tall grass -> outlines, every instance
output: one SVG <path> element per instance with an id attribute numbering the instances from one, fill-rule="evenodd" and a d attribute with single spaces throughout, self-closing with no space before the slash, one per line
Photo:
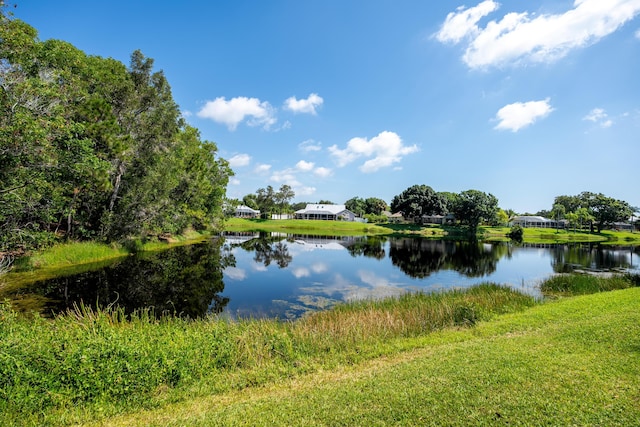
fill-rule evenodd
<path id="1" fill-rule="evenodd" d="M 43 251 L 30 256 L 16 259 L 14 266 L 16 271 L 27 271 L 35 269 L 39 269 L 65 267 L 85 263 L 95 262 L 107 259 L 124 256 L 128 254 L 126 250 L 117 246 L 94 242 L 75 242 L 64 244 L 56 245 Z"/>
<path id="2" fill-rule="evenodd" d="M 540 287 L 543 294 L 548 295 L 579 295 L 623 289 L 640 286 L 640 274 L 626 273 L 628 274 L 617 274 L 609 276 L 586 274 L 562 274 L 553 276 L 543 281 Z"/>
<path id="3" fill-rule="evenodd" d="M 371 301 L 349 304 L 290 323 L 267 320 L 224 321 L 213 318 L 197 321 L 167 317 L 158 319 L 148 311 L 137 312 L 128 320 L 123 311 L 116 309 L 96 311 L 80 306 L 75 312 L 49 320 L 39 318 L 27 319 L 17 314 L 5 303 L 0 305 L 0 424 L 54 425 L 104 417 L 110 414 L 150 407 L 178 399 L 185 394 L 208 394 L 255 385 L 331 366 L 346 360 L 352 361 L 373 357 L 390 350 L 386 347 L 394 338 L 413 337 L 450 326 L 464 327 L 502 312 L 519 310 L 534 304 L 533 299 L 506 288 L 494 285 L 484 285 L 477 288 L 433 295 L 415 294 L 383 301 Z"/>
<path id="4" fill-rule="evenodd" d="M 346 348 L 352 345 L 374 340 L 384 340 L 401 337 L 412 337 L 448 327 L 461 326 L 470 326 L 481 320 L 486 320 L 495 314 L 524 308 L 534 304 L 533 298 L 516 292 L 509 288 L 491 284 L 482 284 L 465 290 L 459 290 L 430 294 L 421 293 L 409 294 L 377 301 L 363 301 L 338 306 L 332 310 L 321 312 L 300 320 L 296 326 L 295 332 L 302 339 L 310 340 L 328 347 L 339 346 Z"/>

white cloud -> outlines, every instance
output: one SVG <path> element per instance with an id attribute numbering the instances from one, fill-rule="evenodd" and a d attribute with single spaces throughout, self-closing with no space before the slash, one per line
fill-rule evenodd
<path id="1" fill-rule="evenodd" d="M 254 170 L 254 173 L 259 174 L 264 174 L 269 172 L 271 168 L 271 165 L 267 164 L 258 164 Z"/>
<path id="2" fill-rule="evenodd" d="M 539 119 L 545 117 L 554 110 L 549 103 L 549 99 L 539 101 L 519 102 L 506 105 L 497 112 L 496 118 L 499 122 L 495 129 L 517 131 L 532 124 Z"/>
<path id="3" fill-rule="evenodd" d="M 482 2 L 474 8 L 462 9 L 448 15 L 441 29 L 436 35 L 438 41 L 458 43 L 464 40 L 468 43 L 462 60 L 471 68 L 483 68 L 508 64 L 549 62 L 566 56 L 571 50 L 591 45 L 620 28 L 624 24 L 640 13 L 640 0 L 575 0 L 573 8 L 561 14 L 552 14 L 537 15 L 526 12 L 520 13 L 508 13 L 498 21 L 489 21 L 483 29 L 477 27 L 478 20 L 498 9 L 498 4 L 491 1 Z"/>
<path id="4" fill-rule="evenodd" d="M 467 9 L 463 7 L 459 7 L 456 12 L 449 13 L 439 32 L 436 34 L 436 38 L 443 43 L 448 42 L 457 43 L 468 36 L 473 35 L 477 35 L 480 31 L 477 24 L 480 19 L 492 12 L 498 9 L 499 5 L 492 0 L 485 0 L 477 6 Z"/>
<path id="5" fill-rule="evenodd" d="M 271 176 L 270 180 L 276 183 L 288 184 L 292 187 L 299 186 L 300 183 L 295 176 L 292 169 L 286 169 L 281 171 L 274 171 Z"/>
<path id="6" fill-rule="evenodd" d="M 245 270 L 240 268 L 234 267 L 226 267 L 223 272 L 229 278 L 233 280 L 241 280 L 239 281 L 246 279 L 247 275 Z"/>
<path id="7" fill-rule="evenodd" d="M 227 101 L 224 97 L 219 97 L 212 101 L 208 101 L 204 106 L 197 114 L 200 118 L 207 118 L 219 123 L 227 125 L 228 129 L 232 131 L 236 129 L 238 125 L 246 119 L 249 126 L 263 126 L 266 130 L 276 123 L 275 110 L 268 102 L 262 102 L 256 98 L 239 97 L 233 98 Z"/>
<path id="8" fill-rule="evenodd" d="M 583 119 L 584 120 L 595 122 L 607 117 L 607 115 L 604 109 L 599 108 L 595 108 L 588 113 Z"/>
<path id="9" fill-rule="evenodd" d="M 349 141 L 345 149 L 340 149 L 335 145 L 329 147 L 329 151 L 336 161 L 338 166 L 342 167 L 362 157 L 371 159 L 365 161 L 359 168 L 362 172 L 367 173 L 374 172 L 384 167 L 390 166 L 401 161 L 403 156 L 418 151 L 417 145 L 404 146 L 400 137 L 394 132 L 385 131 L 370 140 L 363 138 L 354 138 Z"/>
<path id="10" fill-rule="evenodd" d="M 307 99 L 302 99 L 298 100 L 293 96 L 287 99 L 284 104 L 284 108 L 291 111 L 295 113 L 306 113 L 314 115 L 318 114 L 317 113 L 316 108 L 319 108 L 323 103 L 323 98 L 315 93 L 311 93 Z"/>
<path id="11" fill-rule="evenodd" d="M 229 184 L 234 185 L 240 185 L 241 181 L 239 179 L 235 178 L 231 178 L 229 181 Z"/>
<path id="12" fill-rule="evenodd" d="M 294 193 L 295 191 L 296 196 L 309 196 L 315 194 L 316 190 L 316 188 L 315 187 L 303 186 L 299 186 L 294 188 Z"/>
<path id="13" fill-rule="evenodd" d="M 309 277 L 310 275 L 310 270 L 304 267 L 299 267 L 291 270 L 291 272 L 295 277 L 299 279 L 305 277 Z"/>
<path id="14" fill-rule="evenodd" d="M 229 164 L 232 168 L 235 167 L 247 166 L 250 162 L 251 161 L 251 157 L 247 154 L 237 154 L 232 157 L 228 160 Z"/>
<path id="15" fill-rule="evenodd" d="M 600 127 L 605 128 L 611 127 L 613 124 L 613 120 L 609 119 L 607 114 L 604 109 L 600 108 L 594 108 L 582 119 L 590 122 L 597 123 Z"/>
<path id="16" fill-rule="evenodd" d="M 312 162 L 307 162 L 303 160 L 300 160 L 296 165 L 296 169 L 301 170 L 299 171 L 307 172 L 312 170 L 314 166 L 314 163 Z"/>
<path id="17" fill-rule="evenodd" d="M 324 178 L 330 176 L 332 173 L 331 169 L 324 167 L 319 167 L 315 169 L 313 173 L 318 176 Z"/>
<path id="18" fill-rule="evenodd" d="M 640 39 L 640 29 L 638 29 L 637 31 L 636 29 L 635 36 L 636 38 Z"/>
<path id="19" fill-rule="evenodd" d="M 306 152 L 315 151 L 320 151 L 322 148 L 322 144 L 313 140 L 314 139 L 308 139 L 299 144 L 298 146 L 301 150 Z"/>
<path id="20" fill-rule="evenodd" d="M 321 262 L 319 262 L 311 265 L 311 269 L 313 272 L 318 274 L 326 272 L 329 270 L 327 265 Z"/>

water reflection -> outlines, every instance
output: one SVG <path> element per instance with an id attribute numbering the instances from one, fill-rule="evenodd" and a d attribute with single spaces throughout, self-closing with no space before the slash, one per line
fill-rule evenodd
<path id="1" fill-rule="evenodd" d="M 389 255 L 393 264 L 398 267 L 409 276 L 419 278 L 424 278 L 439 270 L 453 270 L 467 277 L 480 277 L 488 275 L 494 272 L 499 259 L 509 253 L 511 245 L 503 244 L 484 244 L 477 242 L 467 242 L 427 240 L 411 238 L 393 239 L 390 243 L 390 251 Z"/>
<path id="2" fill-rule="evenodd" d="M 638 257 L 638 248 L 633 247 L 627 248 L 615 247 L 608 247 L 604 248 L 597 244 L 592 244 L 566 245 L 554 245 L 550 250 L 552 254 L 552 263 L 554 271 L 558 273 L 564 273 L 576 271 L 599 271 L 626 270 L 632 268 L 634 251 Z"/>
<path id="3" fill-rule="evenodd" d="M 35 283 L 18 291 L 14 297 L 23 297 L 29 294 L 40 296 L 44 301 L 43 314 L 48 315 L 63 312 L 80 304 L 104 307 L 117 305 L 129 313 L 140 308 L 152 308 L 156 315 L 168 314 L 194 318 L 202 317 L 208 313 L 221 313 L 230 300 L 222 295 L 224 288 L 222 271 L 225 267 L 234 263 L 233 257 L 228 254 L 222 257 L 220 250 L 222 239 L 207 243 L 180 247 L 165 251 L 129 257 L 122 261 L 97 270 Z"/>
<path id="4" fill-rule="evenodd" d="M 323 236 L 256 233 L 236 233 L 203 243 L 135 257 L 92 271 L 32 284 L 6 296 L 12 299 L 34 297 L 43 301 L 43 313 L 61 312 L 79 303 L 104 306 L 115 304 L 130 312 L 138 308 L 153 307 L 157 314 L 167 313 L 196 318 L 212 313 L 231 318 L 247 317 L 293 319 L 312 311 L 325 309 L 343 301 L 398 295 L 408 291 L 429 291 L 470 286 L 486 281 L 509 285 L 537 296 L 539 282 L 552 274 L 569 271 L 638 269 L 638 248 L 594 245 L 535 245 L 504 243 L 495 244 L 370 236 Z"/>

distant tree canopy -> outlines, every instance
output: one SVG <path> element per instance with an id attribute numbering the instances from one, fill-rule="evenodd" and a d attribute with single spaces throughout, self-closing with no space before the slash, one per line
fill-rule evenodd
<path id="1" fill-rule="evenodd" d="M 59 40 L 38 41 L 36 30 L 23 22 L 6 16 L 0 8 L 0 251 L 35 247 L 63 235 L 70 238 L 96 238 L 108 240 L 165 232 L 178 233 L 189 227 L 202 228 L 213 226 L 221 216 L 227 182 L 232 173 L 226 161 L 218 157 L 216 144 L 201 140 L 198 131 L 185 123 L 172 96 L 169 84 L 161 71 L 153 72 L 153 60 L 136 51 L 132 53 L 129 68 L 113 59 L 87 55 L 70 44 Z"/>
<path id="2" fill-rule="evenodd" d="M 629 220 L 629 219 L 637 209 L 633 207 L 627 202 L 606 196 L 601 193 L 594 193 L 585 191 L 578 195 L 572 196 L 563 195 L 555 197 L 552 212 L 556 213 L 561 211 L 563 216 L 565 214 L 570 222 L 587 222 L 596 227 L 598 232 L 604 228 L 610 226 L 616 222 L 624 222 Z"/>
<path id="3" fill-rule="evenodd" d="M 506 214 L 499 215 L 498 199 L 494 195 L 475 190 L 468 190 L 460 193 L 442 192 L 435 192 L 431 187 L 424 185 L 415 185 L 408 188 L 400 194 L 394 197 L 391 206 L 392 212 L 401 212 L 405 217 L 417 219 L 423 216 L 438 215 L 443 215 L 447 213 L 452 213 L 457 221 L 470 227 L 474 231 L 482 221 L 493 224 L 497 224 L 505 221 Z"/>
<path id="4" fill-rule="evenodd" d="M 391 205 L 391 212 L 401 212 L 406 218 L 418 218 L 424 215 L 442 215 L 446 213 L 446 202 L 444 198 L 438 194 L 430 187 L 426 185 L 415 185 L 408 188 L 401 193 L 393 198 Z"/>
<path id="5" fill-rule="evenodd" d="M 364 217 L 366 215 L 381 215 L 383 211 L 387 210 L 387 203 L 383 200 L 378 198 L 372 197 L 364 199 L 358 197 L 354 197 L 345 202 L 346 208 L 360 217 Z"/>
<path id="6" fill-rule="evenodd" d="M 283 184 L 277 192 L 270 185 L 265 188 L 260 188 L 253 194 L 248 194 L 243 197 L 242 202 L 245 205 L 253 209 L 260 210 L 263 215 L 270 217 L 271 214 L 276 213 L 280 214 L 292 211 L 292 207 L 290 202 L 295 196 L 294 190 L 288 184 Z"/>
<path id="7" fill-rule="evenodd" d="M 490 193 L 486 193 L 476 190 L 468 190 L 460 193 L 453 204 L 451 211 L 455 216 L 456 220 L 468 225 L 470 229 L 475 230 L 481 222 L 488 222 L 490 223 L 497 222 L 497 215 L 499 210 L 498 203 L 498 199 Z"/>

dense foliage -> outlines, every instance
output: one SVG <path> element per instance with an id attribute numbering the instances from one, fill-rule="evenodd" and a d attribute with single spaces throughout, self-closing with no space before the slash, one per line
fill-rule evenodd
<path id="1" fill-rule="evenodd" d="M 498 199 L 490 193 L 485 193 L 478 190 L 467 190 L 460 193 L 442 192 L 436 192 L 430 187 L 426 185 L 413 185 L 394 197 L 391 206 L 392 212 L 401 212 L 405 217 L 420 220 L 423 216 L 451 214 L 451 219 L 467 226 L 473 233 L 481 223 L 497 224 L 505 221 L 506 213 L 502 213 L 502 220 L 499 214 Z"/>
<path id="2" fill-rule="evenodd" d="M 391 204 L 391 208 L 392 212 L 401 212 L 406 218 L 419 218 L 425 215 L 441 215 L 446 213 L 447 206 L 445 198 L 433 190 L 430 186 L 424 185 L 413 185 L 394 197 Z"/>
<path id="3" fill-rule="evenodd" d="M 450 210 L 455 216 L 457 220 L 467 225 L 474 231 L 481 222 L 485 221 L 490 223 L 495 221 L 498 211 L 498 200 L 494 195 L 475 190 L 468 190 L 460 193 L 457 197 Z"/>
<path id="4" fill-rule="evenodd" d="M 19 20 L 6 16 L 0 9 L 0 251 L 35 247 L 61 236 L 110 240 L 163 232 L 178 233 L 189 227 L 201 229 L 211 226 L 221 215 L 222 201 L 231 171 L 226 161 L 217 157 L 215 144 L 202 141 L 198 131 L 185 123 L 171 93 L 169 84 L 161 71 L 153 72 L 153 60 L 136 51 L 132 55 L 129 67 L 113 59 L 87 55 L 68 43 L 57 40 L 40 41 L 34 28 Z"/>
<path id="5" fill-rule="evenodd" d="M 241 201 L 230 201 L 232 205 L 237 205 L 241 203 L 253 209 L 260 210 L 262 216 L 266 218 L 270 218 L 272 213 L 280 215 L 284 213 L 289 213 L 295 210 L 291 206 L 290 201 L 295 197 L 295 193 L 291 186 L 283 184 L 277 192 L 270 184 L 265 188 L 259 188 L 256 192 L 245 195 Z"/>
<path id="6" fill-rule="evenodd" d="M 346 208 L 360 217 L 365 217 L 365 215 L 369 215 L 378 216 L 383 212 L 387 210 L 387 205 L 385 201 L 379 198 L 371 197 L 364 199 L 356 196 L 346 201 L 345 206 Z"/>
<path id="7" fill-rule="evenodd" d="M 599 233 L 604 228 L 612 226 L 617 222 L 626 222 L 639 209 L 633 207 L 627 202 L 610 197 L 600 193 L 595 193 L 584 191 L 578 195 L 572 196 L 563 195 L 555 197 L 553 208 L 549 215 L 557 219 L 564 217 L 574 226 L 588 223 L 593 230 L 594 225 Z"/>

